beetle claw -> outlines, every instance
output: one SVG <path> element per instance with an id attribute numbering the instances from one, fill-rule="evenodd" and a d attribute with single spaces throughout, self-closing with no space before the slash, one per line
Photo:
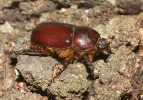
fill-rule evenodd
<path id="1" fill-rule="evenodd" d="M 90 74 L 88 77 L 88 79 L 90 79 L 95 80 L 99 78 L 99 75 L 98 74 L 94 75 Z"/>
<path id="2" fill-rule="evenodd" d="M 22 52 L 24 51 L 22 50 L 18 50 L 20 51 L 14 51 L 14 55 L 15 53 L 16 55 L 23 54 Z"/>
<path id="3" fill-rule="evenodd" d="M 23 49 L 19 51 L 19 54 L 24 54 L 24 51 L 26 50 Z"/>

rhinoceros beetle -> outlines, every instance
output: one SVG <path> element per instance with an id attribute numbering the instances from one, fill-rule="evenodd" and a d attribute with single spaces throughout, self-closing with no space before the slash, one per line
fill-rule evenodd
<path id="1" fill-rule="evenodd" d="M 94 79 L 96 77 L 94 74 L 94 67 L 92 63 L 93 58 L 95 54 L 99 53 L 100 51 L 104 50 L 109 47 L 110 42 L 109 39 L 101 38 L 98 32 L 91 28 L 84 26 L 77 26 L 69 24 L 61 23 L 50 22 L 47 22 L 39 24 L 34 30 L 33 30 L 30 38 L 30 42 L 31 44 L 29 49 L 20 50 L 19 53 L 22 54 L 36 53 L 37 52 L 41 54 L 52 56 L 56 55 L 60 58 L 62 58 L 64 59 L 62 63 L 55 66 L 59 70 L 54 70 L 57 72 L 53 72 L 53 80 L 58 76 L 67 68 L 70 63 L 73 63 L 74 60 L 78 60 L 79 58 L 83 58 L 83 59 L 87 65 L 90 70 L 90 77 L 91 75 Z"/>

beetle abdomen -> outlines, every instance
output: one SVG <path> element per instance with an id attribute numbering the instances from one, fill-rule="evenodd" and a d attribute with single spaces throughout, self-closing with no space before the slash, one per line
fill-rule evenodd
<path id="1" fill-rule="evenodd" d="M 63 49 L 70 48 L 70 47 L 72 44 L 72 38 L 73 30 L 70 25 L 66 24 L 48 23 L 43 23 L 39 25 L 33 30 L 33 31 L 31 35 L 31 42 L 33 42 L 38 45 L 42 45 L 41 44 L 45 46 L 52 47 L 57 49 L 60 48 L 58 49 Z"/>

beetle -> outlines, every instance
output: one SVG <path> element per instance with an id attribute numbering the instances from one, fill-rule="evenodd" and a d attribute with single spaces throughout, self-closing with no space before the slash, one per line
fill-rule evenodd
<path id="1" fill-rule="evenodd" d="M 100 37 L 99 33 L 95 30 L 91 28 L 84 26 L 77 26 L 69 24 L 63 23 L 49 22 L 45 22 L 36 26 L 34 30 L 32 32 L 30 39 L 30 48 L 28 49 L 20 50 L 19 53 L 22 54 L 39 53 L 41 54 L 53 56 L 56 55 L 60 58 L 62 58 L 64 59 L 62 63 L 60 64 L 55 65 L 55 69 L 53 73 L 52 79 L 54 80 L 55 79 L 67 68 L 70 63 L 73 63 L 74 60 L 79 60 L 77 59 L 83 58 L 83 59 L 87 65 L 89 70 L 90 70 L 89 75 L 93 77 L 93 78 L 97 77 L 94 75 L 94 67 L 92 63 L 93 58 L 95 54 L 99 53 L 99 52 L 108 48 L 110 43 L 109 40 L 110 39 L 100 38 Z"/>

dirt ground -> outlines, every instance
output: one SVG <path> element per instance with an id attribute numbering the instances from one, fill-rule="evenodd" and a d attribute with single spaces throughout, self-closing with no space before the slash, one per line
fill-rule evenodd
<path id="1" fill-rule="evenodd" d="M 75 0 L 0 0 L 0 68 L 0 100 L 143 100 L 143 33 L 143 0 Z M 106 50 L 95 56 L 93 63 L 95 68 L 95 72 L 99 77 L 95 80 L 87 78 L 89 74 L 83 61 L 79 61 L 69 65 L 67 69 L 63 72 L 55 82 L 50 85 L 48 84 L 51 82 L 54 65 L 61 62 L 55 57 L 49 56 L 18 55 L 13 52 L 29 48 L 30 40 L 30 35 L 32 31 L 38 24 L 44 22 L 55 22 L 66 23 L 75 25 L 80 26 L 87 26 L 92 28 L 99 32 L 100 36 L 106 38 L 111 38 L 111 42 L 110 47 L 111 52 L 108 54 Z"/>

